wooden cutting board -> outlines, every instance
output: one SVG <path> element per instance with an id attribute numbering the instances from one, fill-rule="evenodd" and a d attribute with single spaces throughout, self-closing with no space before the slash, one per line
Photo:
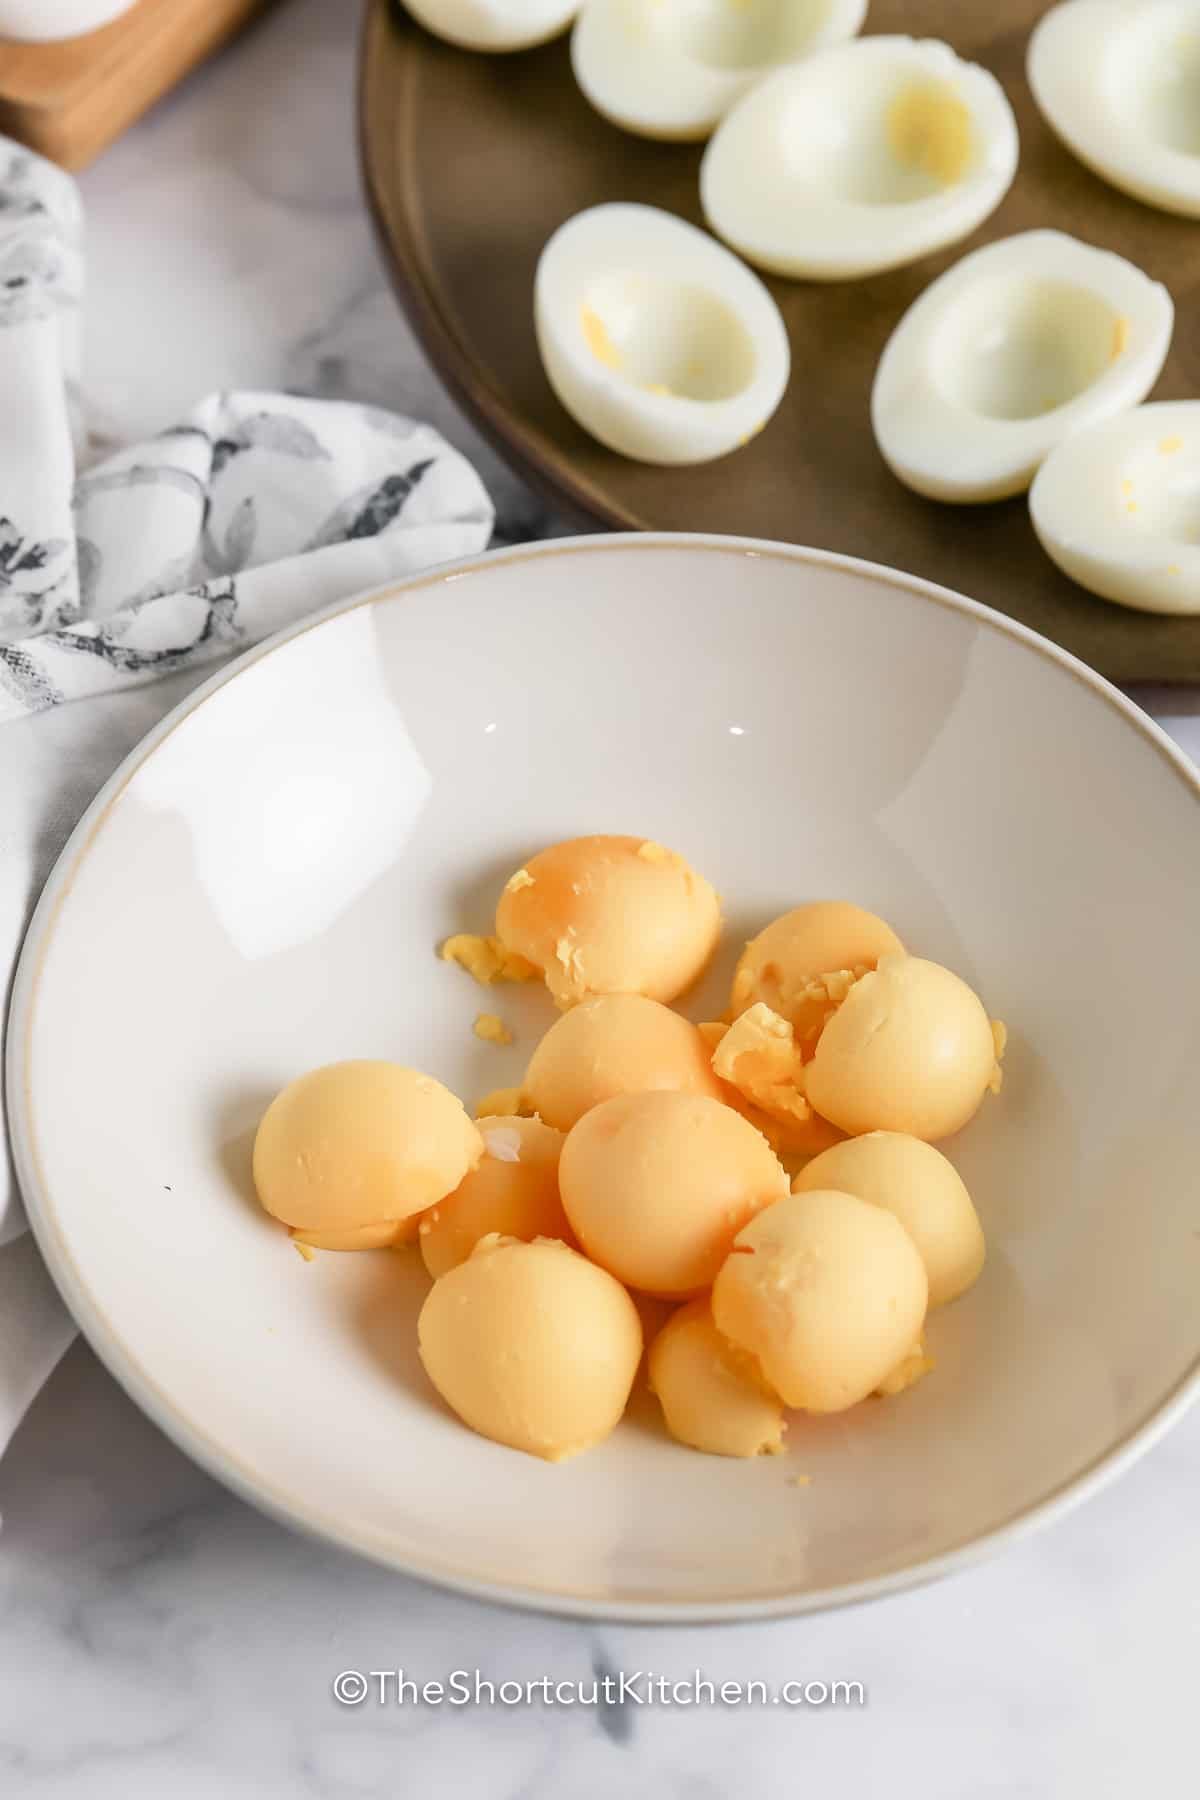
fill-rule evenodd
<path id="1" fill-rule="evenodd" d="M 132 9 L 108 25 L 81 37 L 44 45 L 0 39 L 0 132 L 12 136 L 70 170 L 81 169 L 190 71 L 241 28 L 268 0 L 140 0 Z"/>
<path id="2" fill-rule="evenodd" d="M 533 331 L 532 290 L 537 257 L 550 233 L 574 212 L 604 200 L 649 201 L 699 224 L 699 146 L 650 142 L 616 130 L 590 108 L 574 83 L 565 39 L 517 56 L 471 55 L 428 36 L 394 0 L 369 0 L 361 67 L 362 146 L 370 200 L 400 299 L 443 378 L 512 462 L 561 509 L 584 521 L 634 529 L 705 530 L 776 539 L 847 552 L 939 582 L 1027 623 L 1117 681 L 1200 681 L 1200 619 L 1143 615 L 1094 599 L 1057 570 L 1036 543 L 1024 499 L 986 506 L 943 506 L 913 494 L 890 475 L 876 450 L 869 423 L 869 395 L 877 359 L 904 310 L 945 267 L 984 242 L 1035 227 L 1053 227 L 1123 254 L 1170 288 L 1176 303 L 1174 346 L 1153 398 L 1182 399 L 1200 395 L 1200 224 L 1141 205 L 1098 180 L 1058 143 L 1034 106 L 1024 69 L 1027 38 L 1049 0 L 871 0 L 866 29 L 941 38 L 997 74 L 1012 101 L 1021 134 L 1021 165 L 1013 188 L 995 214 L 968 241 L 902 269 L 857 282 L 818 284 L 769 278 L 793 344 L 792 384 L 777 415 L 751 444 L 725 459 L 692 468 L 659 468 L 622 459 L 585 434 L 557 403 L 541 368 Z"/>

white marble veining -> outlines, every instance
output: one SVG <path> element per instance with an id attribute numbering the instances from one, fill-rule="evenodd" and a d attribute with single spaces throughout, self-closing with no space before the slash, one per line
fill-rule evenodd
<path id="1" fill-rule="evenodd" d="M 1125 1800 L 1132 1791 L 1172 1798 L 1194 1790 L 1192 1692 L 1200 1648 L 1200 1409 L 1121 1480 L 1059 1525 L 953 1581 L 872 1606 L 791 1624 L 711 1630 L 620 1630 L 500 1612 L 402 1580 L 295 1537 L 231 1497 L 195 1468 L 137 1412 L 82 1344 L 74 1346 L 0 1462 L 0 1793 L 18 1800 L 387 1800 L 409 1794 L 488 1796 L 488 1800 L 589 1800 L 617 1792 L 661 1800 L 809 1793 L 919 1800 Z M 282 385 L 377 400 L 430 416 L 478 459 L 510 537 L 552 528 L 543 508 L 481 447 L 426 370 L 386 288 L 359 199 L 353 128 L 353 13 L 347 0 L 291 0 L 112 150 L 82 181 L 91 229 L 86 398 L 95 449 L 162 427 L 214 386 Z M 866 1707 L 814 1710 L 638 1707 L 504 1709 L 339 1707 L 329 1688 L 338 1670 L 402 1667 L 424 1681 L 475 1667 L 493 1679 L 588 1678 L 596 1666 L 684 1677 L 698 1667 L 715 1680 L 842 1678 L 866 1685 Z M 1191 752 L 1200 755 L 1200 702 L 1180 693 L 1143 695 Z"/>

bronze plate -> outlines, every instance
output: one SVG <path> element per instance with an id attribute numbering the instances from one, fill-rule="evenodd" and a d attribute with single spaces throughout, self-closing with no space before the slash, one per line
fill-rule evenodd
<path id="1" fill-rule="evenodd" d="M 1200 225 L 1140 205 L 1099 181 L 1060 146 L 1035 110 L 1024 74 L 1026 40 L 1046 5 L 1031 0 L 872 0 L 870 30 L 942 37 L 1000 77 L 1014 106 L 1021 134 L 1021 168 L 1002 206 L 969 241 L 903 270 L 856 282 L 826 285 L 767 279 L 790 329 L 792 382 L 778 413 L 759 437 L 728 458 L 691 468 L 657 468 L 624 459 L 592 441 L 559 406 L 544 377 L 535 345 L 531 295 L 536 260 L 551 231 L 578 210 L 605 200 L 639 200 L 663 207 L 699 224 L 699 146 L 661 144 L 633 137 L 607 124 L 584 102 L 571 73 L 566 39 L 513 57 L 457 52 L 424 32 L 392 0 L 369 0 L 361 52 L 362 151 L 369 197 L 398 293 L 438 371 L 507 458 L 534 486 L 574 519 L 625 528 L 727 532 L 830 548 L 917 573 L 999 609 L 1049 636 L 1115 680 L 1200 680 L 1200 619 L 1139 615 L 1091 597 L 1059 573 L 1038 548 L 1023 501 L 957 508 L 917 498 L 890 475 L 875 449 L 867 411 L 876 359 L 899 317 L 926 285 L 968 249 L 1017 231 L 1048 225 L 1117 251 L 1169 286 L 1177 308 L 1175 341 L 1155 399 L 1200 395 Z"/>

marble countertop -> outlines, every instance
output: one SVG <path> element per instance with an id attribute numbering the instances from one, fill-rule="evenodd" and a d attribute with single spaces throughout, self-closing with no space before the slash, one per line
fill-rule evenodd
<path id="1" fill-rule="evenodd" d="M 75 1344 L 0 1463 L 0 1792 L 17 1800 L 294 1800 L 384 1800 L 411 1794 L 488 1796 L 488 1800 L 585 1800 L 619 1791 L 635 1797 L 888 1793 L 898 1800 L 1124 1800 L 1133 1791 L 1171 1797 L 1192 1790 L 1194 1673 L 1200 1661 L 1200 1408 L 1120 1481 L 1055 1527 L 954 1580 L 877 1604 L 791 1624 L 686 1630 L 601 1628 L 498 1611 L 395 1577 L 293 1536 L 215 1486 L 137 1412 L 83 1344 Z M 384 282 L 360 199 L 353 130 L 353 6 L 346 0 L 290 0 L 115 147 L 82 181 L 90 228 L 85 403 L 94 451 L 164 427 L 210 388 L 273 385 L 376 401 L 430 417 L 479 460 L 509 538 L 545 534 L 555 523 L 463 423 L 424 364 Z M 844 1680 L 863 1683 L 867 1705 L 784 1710 L 613 1704 L 598 1708 L 338 1705 L 330 1686 L 338 1671 L 401 1668 L 422 1682 L 477 1668 L 491 1680 L 590 1679 L 593 1669 L 741 1681 Z M 1194 755 L 1200 755 L 1200 699 L 1191 693 L 1140 695 Z"/>

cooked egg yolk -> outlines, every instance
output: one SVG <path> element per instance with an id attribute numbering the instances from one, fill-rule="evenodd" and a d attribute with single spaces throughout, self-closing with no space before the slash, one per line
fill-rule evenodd
<path id="1" fill-rule="evenodd" d="M 721 1086 L 712 1073 L 707 1046 L 696 1027 L 660 1003 L 637 994 L 615 994 L 592 997 L 562 1015 L 534 1050 L 522 1087 L 527 1102 L 547 1123 L 568 1131 L 591 1107 L 620 1093 L 656 1090 L 677 1090 L 722 1098 Z"/>
<path id="2" fill-rule="evenodd" d="M 719 931 L 719 904 L 714 889 L 681 858 L 649 840 L 627 836 L 591 836 L 557 844 L 532 857 L 521 872 L 528 879 L 507 885 L 497 906 L 497 937 L 509 951 L 540 969 L 556 1002 L 563 1010 L 594 994 L 637 993 L 667 1003 L 695 980 L 715 950 Z"/>
<path id="3" fill-rule="evenodd" d="M 661 1403 L 668 1432 L 678 1441 L 708 1453 L 744 1458 L 781 1452 L 783 1445 L 783 1404 L 768 1386 L 753 1359 L 723 1338 L 714 1324 L 707 1295 L 679 1309 L 659 1332 L 649 1352 L 649 1384 Z"/>
<path id="4" fill-rule="evenodd" d="M 771 922 L 745 947 L 734 974 L 730 1010 L 735 1017 L 760 1001 L 793 1023 L 803 1048 L 806 1037 L 823 1023 L 829 1001 L 836 1001 L 856 975 L 875 968 L 881 956 L 901 951 L 903 946 L 886 921 L 846 901 L 818 901 L 799 906 Z"/>
<path id="5" fill-rule="evenodd" d="M 892 1397 L 914 1385 L 935 1368 L 935 1359 L 926 1352 L 923 1337 L 890 1373 L 875 1389 L 874 1393 L 880 1397 Z"/>
<path id="6" fill-rule="evenodd" d="M 292 1227 L 289 1234 L 297 1245 L 315 1249 L 346 1251 L 381 1248 L 399 1248 L 415 1240 L 417 1232 L 417 1214 L 398 1222 L 388 1221 L 356 1228 L 326 1230 Z"/>
<path id="7" fill-rule="evenodd" d="M 901 955 L 882 958 L 878 968 L 857 982 L 823 1029 L 807 1072 L 807 1096 L 814 1109 L 853 1136 L 875 1130 L 898 1131 L 934 1142 L 957 1131 L 975 1114 L 986 1091 L 998 1084 L 997 1041 L 983 1005 L 967 984 L 941 965 Z"/>
<path id="8" fill-rule="evenodd" d="M 878 1131 L 848 1139 L 818 1156 L 793 1180 L 792 1192 L 832 1188 L 855 1195 L 892 1213 L 905 1228 L 923 1259 L 929 1285 L 929 1306 L 938 1307 L 957 1297 L 974 1283 L 984 1267 L 986 1248 L 982 1227 L 967 1189 L 953 1165 L 935 1147 L 913 1136 L 891 1131 Z"/>
<path id="9" fill-rule="evenodd" d="M 482 1238 L 495 1233 L 527 1242 L 539 1237 L 575 1244 L 560 1202 L 558 1187 L 558 1163 L 564 1135 L 535 1119 L 511 1116 L 486 1118 L 480 1125 L 485 1150 L 479 1165 L 466 1175 L 455 1191 L 422 1216 L 419 1226 L 419 1244 L 426 1267 L 435 1280 L 464 1261 Z"/>
<path id="10" fill-rule="evenodd" d="M 483 1138 L 455 1096 L 425 1073 L 383 1061 L 348 1061 L 317 1069 L 293 1081 L 271 1102 L 259 1126 L 253 1151 L 253 1172 L 258 1198 L 266 1211 L 302 1232 L 306 1242 L 334 1247 L 332 1238 L 359 1238 L 356 1248 L 395 1240 L 395 1227 L 452 1192 L 483 1155 Z"/>
<path id="11" fill-rule="evenodd" d="M 620 1095 L 589 1110 L 568 1135 L 560 1163 L 560 1189 L 567 1216 L 587 1254 L 631 1287 L 667 1297 L 689 1297 L 710 1284 L 740 1227 L 759 1210 L 787 1192 L 787 1177 L 761 1134 L 732 1108 L 706 1096 L 672 1091 Z"/>
<path id="12" fill-rule="evenodd" d="M 642 1331 L 634 1304 L 619 1281 L 560 1242 L 524 1243 L 490 1235 L 479 1242 L 469 1258 L 435 1281 L 418 1318 L 420 1360 L 436 1390 L 465 1423 L 481 1435 L 549 1461 L 560 1461 L 597 1444 L 612 1431 L 624 1411 L 642 1353 Z"/>
<path id="13" fill-rule="evenodd" d="M 908 1234 L 893 1215 L 854 1196 L 831 1190 L 813 1190 L 791 1195 L 762 1211 L 741 1230 L 712 1287 L 713 1317 L 719 1332 L 756 1358 L 767 1381 L 788 1405 L 816 1412 L 837 1412 L 862 1401 L 895 1371 L 920 1335 L 926 1311 L 927 1284 L 923 1263 Z"/>
<path id="14" fill-rule="evenodd" d="M 475 1111 L 477 1121 L 492 1116 L 528 1116 L 534 1110 L 527 1102 L 519 1086 L 493 1090 L 478 1102 Z"/>

